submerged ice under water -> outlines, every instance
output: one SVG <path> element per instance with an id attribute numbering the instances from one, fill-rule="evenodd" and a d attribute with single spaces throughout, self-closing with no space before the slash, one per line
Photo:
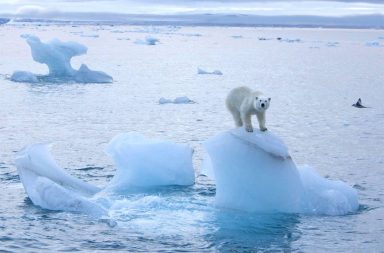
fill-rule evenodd
<path id="1" fill-rule="evenodd" d="M 353 249 L 363 252 L 378 252 L 383 248 L 384 230 L 380 223 L 384 220 L 382 158 L 384 110 L 380 95 L 384 93 L 382 69 L 384 60 L 382 47 L 367 47 L 365 43 L 384 35 L 380 30 L 230 28 L 208 27 L 118 27 L 124 33 L 113 33 L 117 26 L 13 25 L 0 26 L 0 36 L 7 50 L 1 50 L 0 67 L 0 139 L 0 200 L 0 250 L 15 252 L 40 251 L 115 251 L 148 252 L 152 251 L 233 252 L 240 251 L 313 252 L 318 251 L 347 252 Z M 217 207 L 216 193 L 219 189 L 214 181 L 200 174 L 201 163 L 206 153 L 202 144 L 216 134 L 233 128 L 233 121 L 223 102 L 229 90 L 240 85 L 247 85 L 271 95 L 274 102 L 267 113 L 267 128 L 284 141 L 295 164 L 308 164 L 317 170 L 319 183 L 342 180 L 341 186 L 350 185 L 357 192 L 359 208 L 351 214 L 333 216 L 277 213 L 267 214 Z M 83 213 L 50 210 L 34 205 L 25 192 L 16 169 L 15 154 L 24 146 L 32 143 L 55 142 L 52 151 L 53 162 L 71 176 L 99 189 L 106 189 L 116 174 L 117 165 L 104 151 L 113 137 L 126 132 L 139 132 L 151 139 L 159 139 L 190 146 L 194 151 L 195 185 L 157 186 L 116 193 L 112 190 L 87 193 L 82 190 L 85 185 L 70 181 L 72 186 L 57 184 L 49 178 L 35 180 L 38 195 L 47 187 L 63 195 L 73 192 L 66 200 L 75 204 L 101 212 L 88 215 Z M 84 61 L 93 69 L 101 69 L 112 75 L 115 79 L 113 84 L 97 85 L 46 82 L 41 80 L 36 84 L 15 83 L 6 78 L 16 69 L 24 69 L 36 73 L 48 73 L 48 66 L 32 61 L 29 46 L 20 38 L 20 34 L 35 34 L 44 41 L 59 37 L 61 41 L 75 41 L 88 46 L 91 51 L 86 55 L 71 58 L 71 66 L 77 70 Z M 159 97 L 174 98 L 186 95 L 199 103 L 158 106 Z M 196 66 L 212 66 L 223 71 L 223 76 L 196 75 Z M 157 37 L 162 42 L 154 46 L 143 46 L 132 43 L 146 35 Z M 300 38 L 300 43 L 281 43 L 275 39 L 260 41 L 259 37 L 268 38 Z M 360 97 L 370 109 L 358 109 L 350 105 Z M 308 173 L 309 178 L 317 179 L 308 167 L 296 166 L 299 171 Z M 337 47 L 327 47 L 329 41 L 338 42 Z M 81 34 L 93 34 L 99 37 L 82 37 Z M 54 197 L 47 193 L 46 199 L 54 201 Z M 324 190 L 334 187 L 325 184 Z M 274 150 L 284 155 L 284 150 Z M 93 208 L 94 203 L 102 209 Z M 242 36 L 233 40 L 233 35 Z M 131 40 L 118 40 L 123 37 Z"/>

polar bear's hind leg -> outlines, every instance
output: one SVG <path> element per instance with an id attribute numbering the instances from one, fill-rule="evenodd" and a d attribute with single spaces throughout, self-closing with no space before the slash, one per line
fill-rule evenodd
<path id="1" fill-rule="evenodd" d="M 241 118 L 240 112 L 236 111 L 231 113 L 233 114 L 232 115 L 235 122 L 236 127 L 240 127 L 243 126 L 243 122 Z"/>

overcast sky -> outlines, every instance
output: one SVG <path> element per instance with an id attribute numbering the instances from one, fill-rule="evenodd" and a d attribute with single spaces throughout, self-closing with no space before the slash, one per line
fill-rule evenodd
<path id="1" fill-rule="evenodd" d="M 320 1 L 312 0 L 220 0 L 212 0 L 208 1 L 204 0 L 0 0 L 0 13 L 7 13 L 25 17 L 31 16 L 32 17 L 45 16 L 53 13 L 80 12 L 105 12 L 129 14 L 199 14 L 203 13 L 222 14 L 243 14 L 266 15 L 307 15 L 334 16 L 384 14 L 384 0 L 324 0 Z"/>

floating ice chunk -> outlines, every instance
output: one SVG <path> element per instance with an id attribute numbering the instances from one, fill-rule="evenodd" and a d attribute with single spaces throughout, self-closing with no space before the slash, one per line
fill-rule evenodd
<path id="1" fill-rule="evenodd" d="M 256 131 L 252 133 L 246 133 L 242 127 L 222 133 L 205 141 L 204 146 L 209 155 L 203 163 L 203 173 L 213 176 L 216 183 L 216 204 L 222 207 L 260 212 L 279 212 L 336 215 L 342 215 L 356 211 L 358 207 L 357 194 L 353 188 L 340 181 L 332 181 L 321 177 L 305 167 L 298 170 L 290 156 L 287 148 L 281 140 L 269 132 Z"/>
<path id="2" fill-rule="evenodd" d="M 45 144 L 35 144 L 26 147 L 17 153 L 16 165 L 21 181 L 28 196 L 34 204 L 46 209 L 79 212 L 85 213 L 94 216 L 101 216 L 106 214 L 106 210 L 89 198 L 93 195 L 101 190 L 99 188 L 82 181 L 70 175 L 64 170 L 58 166 L 52 157 L 49 150 L 49 145 Z"/>
<path id="3" fill-rule="evenodd" d="M 162 104 L 173 103 L 173 100 L 169 99 L 168 99 L 161 97 L 159 100 L 159 104 Z"/>
<path id="4" fill-rule="evenodd" d="M 10 79 L 15 82 L 22 82 L 33 83 L 37 83 L 38 81 L 38 79 L 36 75 L 30 72 L 26 71 L 15 71 L 12 75 Z"/>
<path id="5" fill-rule="evenodd" d="M 366 43 L 365 45 L 369 47 L 382 47 L 382 46 L 379 41 L 373 40 L 375 41 L 370 41 L 366 42 Z"/>
<path id="6" fill-rule="evenodd" d="M 95 38 L 99 38 L 99 35 L 95 34 L 84 34 L 80 35 L 80 37 L 84 37 Z"/>
<path id="7" fill-rule="evenodd" d="M 302 40 L 298 38 L 296 39 L 287 39 L 289 38 L 284 39 L 280 38 L 281 39 L 277 38 L 279 41 L 290 43 L 300 43 L 301 41 Z"/>
<path id="8" fill-rule="evenodd" d="M 135 40 L 137 41 L 134 43 L 138 44 L 151 45 L 155 45 L 160 42 L 159 41 L 157 38 L 156 38 L 149 36 L 148 36 L 143 40 Z"/>
<path id="9" fill-rule="evenodd" d="M 108 188 L 118 192 L 128 190 L 139 187 L 147 187 L 171 185 L 192 185 L 194 182 L 194 172 L 192 164 L 192 155 L 193 151 L 188 145 L 182 144 L 176 144 L 169 141 L 154 139 L 149 139 L 137 133 L 128 133 L 124 134 L 120 134 L 113 138 L 108 145 L 106 151 L 113 159 L 117 169 L 116 175 L 112 179 Z"/>
<path id="10" fill-rule="evenodd" d="M 163 97 L 159 99 L 159 104 L 165 104 L 169 103 L 180 104 L 190 104 L 195 103 L 194 101 L 185 96 L 181 96 L 183 97 L 177 97 L 173 100 L 164 98 Z"/>
<path id="11" fill-rule="evenodd" d="M 339 46 L 339 42 L 327 42 L 326 46 L 329 47 L 335 47 Z"/>
<path id="12" fill-rule="evenodd" d="M 81 83 L 109 83 L 113 81 L 112 77 L 105 73 L 101 71 L 95 71 L 91 70 L 84 64 L 82 64 L 78 71 L 75 73 L 74 78 L 75 81 Z"/>
<path id="13" fill-rule="evenodd" d="M 182 104 L 195 103 L 194 101 L 185 96 L 181 96 L 183 97 L 176 97 L 173 102 L 173 103 L 178 104 Z"/>
<path id="14" fill-rule="evenodd" d="M 219 70 L 210 71 L 206 71 L 200 68 L 198 68 L 197 71 L 198 74 L 204 74 L 219 75 L 223 75 L 223 73 Z"/>
<path id="15" fill-rule="evenodd" d="M 112 78 L 103 72 L 90 70 L 83 64 L 79 70 L 73 69 L 70 63 L 72 57 L 84 54 L 87 52 L 87 47 L 76 42 L 62 42 L 56 39 L 55 39 L 48 43 L 43 43 L 38 37 L 31 35 L 21 35 L 25 38 L 31 49 L 33 59 L 38 62 L 47 65 L 49 70 L 49 76 L 42 76 L 42 80 L 48 79 L 46 80 L 69 81 L 75 81 L 80 80 L 85 83 L 96 82 L 112 82 Z"/>

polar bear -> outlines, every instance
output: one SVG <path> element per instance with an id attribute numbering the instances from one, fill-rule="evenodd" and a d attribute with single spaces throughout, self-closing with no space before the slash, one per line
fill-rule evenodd
<path id="1" fill-rule="evenodd" d="M 267 98 L 263 96 L 261 92 L 257 91 L 253 91 L 249 88 L 244 86 L 231 90 L 226 99 L 226 105 L 228 109 L 231 113 L 234 119 L 236 126 L 240 127 L 244 125 L 247 132 L 253 132 L 253 129 L 251 119 L 251 115 L 256 115 L 259 123 L 259 127 L 261 131 L 266 131 L 267 129 L 265 125 L 265 113 L 268 108 L 270 104 L 271 98 Z"/>

